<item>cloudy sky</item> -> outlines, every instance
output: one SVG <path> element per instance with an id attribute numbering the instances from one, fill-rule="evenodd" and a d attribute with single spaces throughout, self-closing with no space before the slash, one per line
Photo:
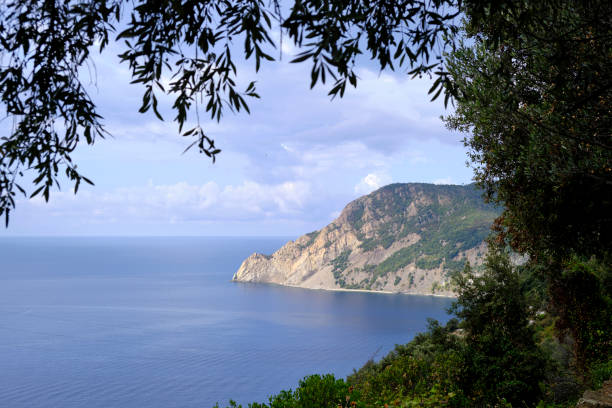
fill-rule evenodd
<path id="1" fill-rule="evenodd" d="M 466 165 L 466 156 L 461 135 L 447 130 L 440 119 L 446 112 L 441 101 L 429 102 L 427 91 L 431 84 L 429 79 L 411 79 L 403 73 L 380 72 L 366 62 L 359 71 L 358 89 L 349 89 L 343 99 L 330 100 L 325 85 L 309 90 L 309 69 L 307 65 L 286 63 L 295 50 L 285 44 L 282 62 L 268 63 L 255 75 L 253 63 L 239 63 L 239 77 L 243 84 L 255 78 L 262 100 L 250 100 L 251 114 L 226 114 L 219 123 L 207 120 L 202 126 L 222 150 L 215 164 L 195 150 L 182 154 L 191 141 L 180 137 L 169 110 L 165 111 L 166 122 L 161 122 L 152 114 L 138 114 L 143 89 L 130 84 L 129 70 L 115 56 L 118 50 L 109 49 L 95 59 L 96 80 L 90 84 L 92 95 L 113 138 L 97 141 L 93 147 L 84 146 L 75 153 L 74 158 L 82 172 L 96 183 L 95 187 L 82 187 L 75 196 L 65 180 L 60 191 L 54 191 L 48 204 L 39 198 L 18 201 L 9 228 L 0 232 L 5 235 L 299 235 L 322 227 L 334 219 L 348 202 L 387 184 L 397 182 L 422 182 L 448 184 L 463 184 L 471 182 L 472 172 Z M 172 99 L 163 99 L 168 107 Z"/>

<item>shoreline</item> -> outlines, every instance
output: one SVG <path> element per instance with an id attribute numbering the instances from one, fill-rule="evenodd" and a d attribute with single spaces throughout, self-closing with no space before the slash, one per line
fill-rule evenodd
<path id="1" fill-rule="evenodd" d="M 303 289 L 310 290 L 335 291 L 338 292 L 354 292 L 369 293 L 389 295 L 398 295 L 421 296 L 441 297 L 444 298 L 455 299 L 458 297 L 455 295 L 440 294 L 428 293 L 419 293 L 397 292 L 381 290 L 356 289 L 342 288 L 315 288 L 307 287 L 296 285 L 285 284 L 270 282 L 264 282 L 244 281 L 231 279 L 230 282 L 234 283 L 249 284 L 259 284 L 270 285 Z"/>

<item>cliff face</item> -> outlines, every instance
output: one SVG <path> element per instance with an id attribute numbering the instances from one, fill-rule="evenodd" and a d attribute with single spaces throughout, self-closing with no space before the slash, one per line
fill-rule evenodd
<path id="1" fill-rule="evenodd" d="M 262 282 L 316 289 L 359 289 L 419 294 L 454 295 L 449 281 L 449 273 L 462 268 L 467 259 L 474 266 L 481 265 L 486 248 L 484 241 L 489 232 L 492 222 L 499 212 L 495 207 L 483 203 L 480 193 L 472 186 L 446 186 L 410 183 L 389 185 L 349 203 L 338 218 L 324 228 L 289 242 L 272 255 L 253 254 L 246 259 L 233 277 L 233 281 Z"/>

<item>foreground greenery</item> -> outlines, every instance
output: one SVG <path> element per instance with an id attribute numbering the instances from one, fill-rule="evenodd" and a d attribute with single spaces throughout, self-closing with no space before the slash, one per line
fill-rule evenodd
<path id="1" fill-rule="evenodd" d="M 582 389 L 586 387 L 600 387 L 602 382 L 612 375 L 612 361 L 604 354 L 594 355 L 589 362 L 590 370 L 580 377 L 575 375 L 576 360 L 571 353 L 571 345 L 560 342 L 554 334 L 555 317 L 540 308 L 547 302 L 545 282 L 538 278 L 537 265 L 512 266 L 507 251 L 496 249 L 489 251 L 482 276 L 475 276 L 469 266 L 454 278 L 459 290 L 459 296 L 450 311 L 456 316 L 443 326 L 431 319 L 427 332 L 418 335 L 408 344 L 396 346 L 395 350 L 377 362 L 369 361 L 346 379 L 338 379 L 330 374 L 309 376 L 300 381 L 296 390 L 284 390 L 270 397 L 267 403 L 249 403 L 250 408 L 374 407 L 473 407 L 569 407 L 574 405 Z M 601 350 L 610 342 L 610 333 L 605 334 L 612 314 L 612 299 L 609 285 L 611 273 L 593 260 L 583 261 L 576 259 L 568 276 L 587 273 L 595 282 L 607 282 L 608 286 L 591 295 L 592 306 L 601 307 L 599 317 L 588 319 L 589 333 L 601 331 L 602 335 L 582 339 L 591 348 Z M 230 401 L 230 407 L 237 407 L 236 403 Z"/>
<path id="2" fill-rule="evenodd" d="M 467 14 L 463 31 L 470 40 L 457 48 L 446 60 L 458 95 L 455 113 L 446 119 L 449 127 L 466 132 L 465 141 L 478 185 L 483 188 L 487 199 L 503 206 L 504 211 L 494 224 L 497 241 L 529 256 L 535 266 L 533 272 L 546 286 L 548 308 L 556 317 L 555 330 L 560 339 L 570 338 L 576 375 L 586 377 L 594 361 L 611 354 L 612 342 L 610 338 L 612 315 L 603 298 L 609 296 L 612 240 L 612 121 L 610 105 L 612 98 L 612 22 L 609 18 L 612 8 L 610 1 L 523 1 L 516 9 L 484 16 Z"/>

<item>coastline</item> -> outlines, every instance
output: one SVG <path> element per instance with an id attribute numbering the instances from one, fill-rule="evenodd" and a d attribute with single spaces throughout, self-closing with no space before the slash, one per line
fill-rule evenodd
<path id="1" fill-rule="evenodd" d="M 452 299 L 456 299 L 458 297 L 455 295 L 440 294 L 430 293 L 418 293 L 402 292 L 398 292 L 379 290 L 358 289 L 340 288 L 315 288 L 307 287 L 296 285 L 284 284 L 269 282 L 262 282 L 244 281 L 231 279 L 230 282 L 234 283 L 249 284 L 259 284 L 270 285 L 303 289 L 310 290 L 335 291 L 338 292 L 354 292 L 369 293 L 389 295 L 397 295 L 420 296 L 426 296 L 448 298 Z"/>

